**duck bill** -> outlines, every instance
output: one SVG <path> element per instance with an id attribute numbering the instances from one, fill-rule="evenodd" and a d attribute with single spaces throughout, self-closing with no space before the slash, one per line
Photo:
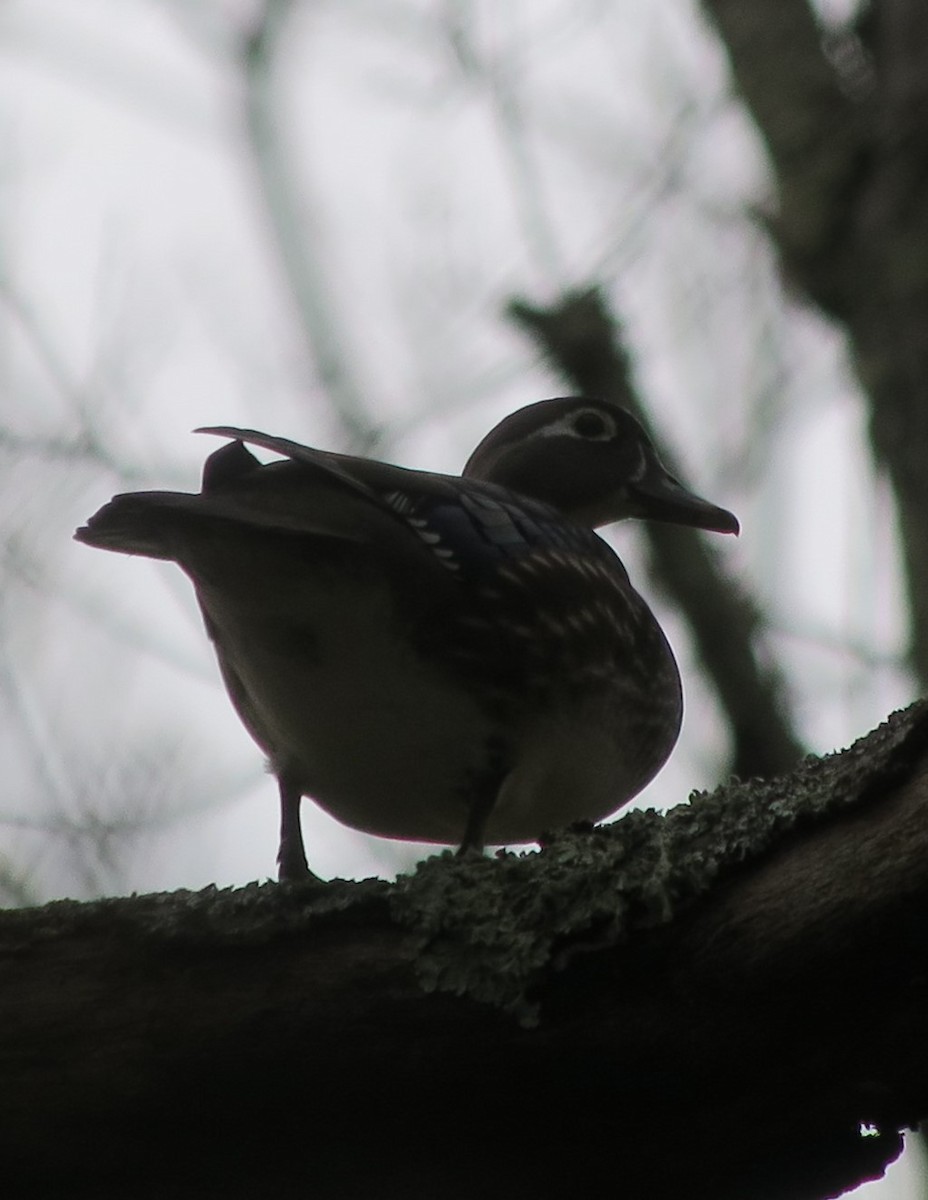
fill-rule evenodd
<path id="1" fill-rule="evenodd" d="M 644 479 L 637 482 L 629 489 L 632 497 L 638 502 L 638 510 L 635 515 L 642 519 L 672 523 L 722 533 L 738 534 L 740 530 L 739 522 L 731 512 L 702 499 L 689 491 L 667 472 L 652 473 Z"/>

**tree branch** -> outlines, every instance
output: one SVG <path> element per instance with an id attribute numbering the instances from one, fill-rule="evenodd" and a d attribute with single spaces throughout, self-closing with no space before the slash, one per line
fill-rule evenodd
<path id="1" fill-rule="evenodd" d="M 0 1048 L 6 1085 L 0 1095 L 4 1196 L 153 1197 L 378 1196 L 442 1196 L 541 1197 L 622 1192 L 646 1200 L 680 1196 L 698 1179 L 700 1195 L 726 1200 L 746 1195 L 813 1200 L 877 1175 L 899 1149 L 898 1129 L 928 1113 L 928 986 L 923 933 L 928 911 L 928 706 L 918 704 L 840 756 L 808 761 L 790 777 L 701 796 L 665 815 L 636 812 L 610 827 L 559 835 L 541 855 L 429 860 L 410 880 L 286 888 L 277 885 L 53 906 L 4 914 L 0 920 Z"/>
<path id="2" fill-rule="evenodd" d="M 824 34 L 806 0 L 785 0 L 772 6 L 761 0 L 703 0 L 703 6 L 727 49 L 735 86 L 751 113 L 768 150 L 776 174 L 778 210 L 770 216 L 771 227 L 787 268 L 826 310 L 837 316 L 843 310 L 845 282 L 841 274 L 840 241 L 845 237 L 849 195 L 860 180 L 869 145 L 870 106 L 848 97 L 824 51 Z"/>
<path id="3" fill-rule="evenodd" d="M 342 426 L 347 447 L 358 452 L 369 452 L 381 437 L 363 393 L 348 364 L 350 357 L 345 346 L 346 334 L 337 317 L 337 297 L 326 275 L 323 257 L 319 247 L 322 237 L 311 202 L 294 177 L 292 156 L 281 128 L 283 119 L 279 103 L 275 102 L 274 79 L 277 53 L 295 0 L 264 0 L 260 15 L 242 47 L 241 59 L 244 73 L 246 132 L 259 195 L 268 218 L 268 225 L 319 381 L 331 403 L 333 413 Z"/>
<path id="4" fill-rule="evenodd" d="M 644 528 L 652 550 L 654 574 L 689 624 L 698 653 L 715 688 L 732 732 L 734 773 L 743 777 L 772 775 L 791 767 L 803 751 L 791 721 L 778 669 L 761 663 L 771 658 L 762 650 L 763 626 L 758 607 L 727 574 L 705 541 L 690 531 L 650 523 Z M 630 409 L 647 428 L 671 474 L 683 477 L 673 454 L 654 433 L 632 381 L 630 363 L 616 322 L 599 291 L 595 288 L 566 294 L 548 308 L 536 307 L 521 299 L 511 302 L 509 315 L 535 339 L 545 354 L 580 393 L 598 396 Z"/>
<path id="5" fill-rule="evenodd" d="M 923 467 L 928 458 L 928 294 L 928 83 L 924 67 L 928 12 L 921 0 L 872 0 L 862 45 L 873 74 L 867 90 L 847 96 L 822 51 L 822 35 L 807 3 L 794 0 L 771 5 L 763 0 L 702 0 L 726 47 L 736 84 L 757 123 L 769 151 L 777 189 L 778 213 L 770 224 L 788 276 L 826 311 L 847 324 L 853 361 L 870 406 L 872 443 L 878 459 L 887 467 L 896 495 L 912 616 L 912 662 L 923 686 L 928 685 L 928 476 Z"/>

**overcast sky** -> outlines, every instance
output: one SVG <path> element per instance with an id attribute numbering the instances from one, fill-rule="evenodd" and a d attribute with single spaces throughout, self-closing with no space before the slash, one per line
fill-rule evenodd
<path id="1" fill-rule="evenodd" d="M 548 301 L 564 287 L 600 280 L 625 320 L 639 382 L 697 490 L 740 514 L 744 535 L 718 547 L 732 570 L 768 604 L 805 738 L 819 751 L 848 743 L 912 695 L 899 661 L 904 630 L 891 506 L 864 450 L 863 411 L 837 334 L 786 296 L 757 217 L 767 198 L 764 158 L 728 89 L 723 56 L 688 0 L 482 3 L 317 3 L 301 6 L 287 28 L 264 99 L 277 139 L 270 153 L 249 139 L 241 39 L 255 6 L 231 0 L 8 0 L 0 9 L 2 291 L 0 441 L 7 569 L 0 654 L 8 860 L 39 896 L 241 883 L 274 873 L 276 790 L 223 694 L 187 583 L 174 567 L 98 554 L 70 542 L 71 531 L 116 490 L 155 485 L 195 490 L 200 462 L 214 444 L 189 432 L 198 424 L 246 424 L 333 449 L 351 448 L 351 417 L 368 424 L 380 454 L 411 465 L 458 471 L 471 447 L 504 412 L 564 389 L 500 312 L 513 294 Z M 683 668 L 689 708 L 678 753 L 640 801 L 664 807 L 718 781 L 726 743 L 712 700 L 696 676 L 684 629 L 655 597 Z M 306 803 L 310 864 L 323 875 L 391 874 L 421 853 L 345 830 Z M 614 535 L 642 592 L 652 594 L 633 530 Z M 320 365 L 320 347 L 337 368 L 334 385 Z"/>

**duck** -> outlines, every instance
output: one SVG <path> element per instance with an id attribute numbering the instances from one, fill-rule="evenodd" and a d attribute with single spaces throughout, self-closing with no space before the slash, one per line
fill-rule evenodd
<path id="1" fill-rule="evenodd" d="M 641 791 L 664 765 L 678 738 L 684 708 L 680 675 L 670 644 L 617 554 L 595 530 L 630 517 L 737 535 L 736 516 L 690 492 L 664 468 L 646 431 L 632 413 L 600 399 L 571 395 L 531 403 L 501 420 L 475 447 L 460 476 L 415 470 L 373 459 L 326 451 L 250 429 L 220 426 L 195 431 L 226 439 L 204 462 L 200 492 L 142 491 L 116 495 L 74 533 L 76 540 L 99 549 L 175 562 L 190 578 L 230 701 L 277 781 L 280 807 L 278 879 L 285 883 L 315 878 L 308 865 L 301 826 L 301 802 L 306 796 L 348 827 L 387 838 L 458 846 L 462 853 L 538 841 L 548 830 L 609 817 Z M 278 456 L 262 462 L 249 447 Z"/>

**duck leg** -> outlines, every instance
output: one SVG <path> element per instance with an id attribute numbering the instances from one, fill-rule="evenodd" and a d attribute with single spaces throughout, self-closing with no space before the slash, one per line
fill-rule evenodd
<path id="1" fill-rule="evenodd" d="M 302 797 L 301 790 L 285 772 L 278 776 L 281 815 L 279 848 L 277 857 L 279 882 L 296 882 L 319 878 L 309 870 L 306 858 L 301 828 L 300 810 Z"/>
<path id="2" fill-rule="evenodd" d="M 471 852 L 483 853 L 486 843 L 486 826 L 500 793 L 503 784 L 511 768 L 509 747 L 502 738 L 490 738 L 486 747 L 486 763 L 480 772 L 471 780 L 470 793 L 467 805 L 467 819 L 461 842 L 457 852 L 459 857 Z"/>
<path id="3" fill-rule="evenodd" d="M 494 794 L 489 803 L 485 801 L 473 803 L 470 807 L 463 837 L 457 851 L 457 856 L 462 857 L 472 852 L 483 855 L 485 845 L 485 827 L 495 800 Z"/>

